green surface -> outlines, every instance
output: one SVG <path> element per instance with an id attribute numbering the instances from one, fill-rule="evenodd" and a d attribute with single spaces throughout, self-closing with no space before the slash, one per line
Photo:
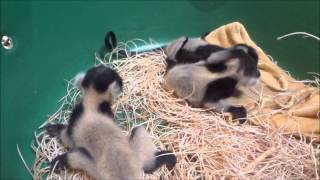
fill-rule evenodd
<path id="1" fill-rule="evenodd" d="M 31 165 L 34 159 L 34 155 L 30 148 L 34 130 L 52 113 L 56 111 L 58 106 L 58 101 L 65 93 L 65 85 L 64 79 L 70 79 L 78 72 L 90 67 L 94 61 L 94 52 L 98 50 L 103 41 L 104 33 L 109 30 L 114 30 L 122 41 L 137 38 L 147 39 L 151 37 L 161 43 L 165 43 L 181 35 L 197 36 L 205 32 L 224 24 L 235 21 L 240 21 L 246 26 L 253 39 L 283 67 L 301 79 L 306 77 L 308 71 L 319 72 L 319 41 L 309 38 L 303 38 L 296 36 L 279 41 L 275 40 L 277 36 L 296 31 L 305 31 L 319 36 L 319 1 L 216 1 L 179 1 L 175 2 L 165 1 L 106 1 L 57 1 L 1 1 L 1 34 L 6 33 L 14 37 L 15 49 L 11 51 L 5 51 L 1 48 L 1 179 L 31 179 L 19 158 L 16 148 L 18 143 L 28 164 Z"/>

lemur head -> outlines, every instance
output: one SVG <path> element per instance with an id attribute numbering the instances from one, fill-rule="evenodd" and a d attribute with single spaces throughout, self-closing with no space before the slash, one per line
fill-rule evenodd
<path id="1" fill-rule="evenodd" d="M 252 86 L 256 85 L 259 81 L 260 73 L 258 67 L 258 55 L 255 49 L 247 45 L 243 44 L 238 44 L 233 47 L 234 50 L 238 51 L 238 56 L 236 56 L 240 59 L 239 74 L 239 75 L 243 77 L 239 78 L 239 83 L 242 85 L 248 86 Z"/>
<path id="2" fill-rule="evenodd" d="M 94 99 L 99 99 L 105 101 L 111 102 L 116 98 L 119 96 L 122 91 L 123 84 L 122 79 L 115 70 L 111 69 L 111 68 L 100 65 L 101 66 L 94 67 L 90 69 L 85 73 L 79 73 L 75 78 L 75 83 L 79 89 L 83 90 L 84 94 L 84 98 L 86 97 Z"/>

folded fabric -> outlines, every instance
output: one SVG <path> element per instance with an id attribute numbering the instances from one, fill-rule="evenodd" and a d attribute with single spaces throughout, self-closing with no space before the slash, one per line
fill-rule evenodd
<path id="1" fill-rule="evenodd" d="M 250 121 L 257 125 L 261 125 L 265 123 L 269 124 L 272 129 L 281 129 L 285 132 L 312 137 L 315 141 L 320 141 L 320 121 L 319 117 L 320 105 L 320 93 L 319 88 L 309 86 L 297 81 L 292 77 L 287 74 L 284 70 L 271 61 L 269 57 L 264 53 L 262 49 L 255 44 L 251 39 L 244 26 L 238 22 L 234 22 L 229 24 L 222 26 L 208 34 L 205 38 L 208 43 L 217 44 L 223 47 L 229 47 L 235 44 L 242 43 L 249 45 L 255 48 L 259 56 L 259 64 L 258 64 L 261 74 L 261 82 L 257 87 L 245 90 L 247 96 L 239 101 L 238 104 L 244 105 L 248 110 Z"/>

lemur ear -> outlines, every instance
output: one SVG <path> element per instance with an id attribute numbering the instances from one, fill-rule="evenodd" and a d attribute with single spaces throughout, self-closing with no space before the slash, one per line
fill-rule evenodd
<path id="1" fill-rule="evenodd" d="M 169 44 L 168 45 L 165 50 L 165 52 L 168 58 L 175 59 L 175 56 L 179 50 L 180 50 L 184 43 L 188 38 L 184 36 L 183 36 L 178 39 L 174 41 Z"/>
<path id="2" fill-rule="evenodd" d="M 79 89 L 82 89 L 82 81 L 84 80 L 85 74 L 86 73 L 82 72 L 80 73 L 79 73 L 75 76 L 73 84 L 75 84 L 73 85 Z"/>
<path id="3" fill-rule="evenodd" d="M 118 83 L 120 82 L 115 81 L 114 82 L 110 84 L 109 89 L 113 98 L 115 99 L 119 97 L 119 96 L 122 92 L 122 86 Z"/>
<path id="4" fill-rule="evenodd" d="M 205 32 L 200 38 L 203 40 L 205 40 L 206 36 L 212 32 L 209 31 L 207 32 Z"/>
<path id="5" fill-rule="evenodd" d="M 238 50 L 242 50 L 245 54 L 248 54 L 250 49 L 250 47 L 244 44 L 238 44 L 233 47 L 233 48 Z"/>

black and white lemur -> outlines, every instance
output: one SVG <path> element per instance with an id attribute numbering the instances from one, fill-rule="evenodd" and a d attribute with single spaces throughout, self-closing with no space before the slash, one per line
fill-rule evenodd
<path id="1" fill-rule="evenodd" d="M 232 114 L 233 119 L 239 119 L 239 123 L 244 123 L 247 115 L 246 109 L 242 106 L 236 106 L 231 103 L 231 99 L 241 98 L 243 94 L 241 90 L 242 87 L 249 87 L 257 84 L 260 74 L 257 64 L 258 64 L 258 56 L 254 48 L 244 44 L 237 44 L 229 48 L 224 48 L 216 45 L 210 44 L 202 38 L 192 38 L 182 37 L 166 46 L 165 52 L 167 56 L 166 61 L 167 64 L 165 76 L 165 87 L 170 90 L 173 90 L 178 97 L 186 99 L 193 107 L 202 107 L 213 108 L 218 111 L 224 111 Z"/>
<path id="2" fill-rule="evenodd" d="M 115 180 L 132 179 L 141 179 L 142 172 L 151 173 L 164 164 L 169 170 L 174 167 L 177 161 L 176 156 L 170 151 L 157 151 L 147 131 L 141 126 L 134 128 L 131 133 L 130 137 L 126 137 L 113 120 L 113 112 L 111 108 L 112 103 L 122 91 L 123 82 L 120 76 L 113 70 L 107 67 L 99 66 L 89 70 L 84 74 L 77 76 L 76 84 L 78 84 L 83 91 L 83 95 L 82 99 L 73 109 L 68 125 L 59 124 L 49 125 L 45 128 L 49 135 L 56 137 L 66 146 L 68 147 L 69 151 L 54 158 L 50 165 L 58 171 L 65 168 L 78 169 L 86 171 L 91 176 L 96 179 L 111 179 Z"/>

